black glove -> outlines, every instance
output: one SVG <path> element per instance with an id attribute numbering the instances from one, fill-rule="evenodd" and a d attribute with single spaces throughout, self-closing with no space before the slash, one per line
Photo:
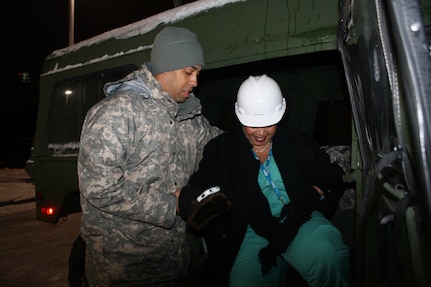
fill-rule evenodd
<path id="1" fill-rule="evenodd" d="M 201 229 L 216 217 L 221 215 L 229 211 L 232 204 L 231 202 L 224 193 L 220 192 L 220 188 L 217 186 L 212 187 L 203 191 L 199 187 L 188 185 L 181 190 L 179 198 L 179 203 L 180 215 L 188 224 L 196 230 L 200 230 Z"/>
<path id="2" fill-rule="evenodd" d="M 261 265 L 261 269 L 262 275 L 266 275 L 270 270 L 272 267 L 277 265 L 277 258 L 279 254 L 278 252 L 268 247 L 267 247 L 260 249 L 258 256 L 258 260 Z"/>
<path id="3" fill-rule="evenodd" d="M 269 241 L 269 245 L 259 251 L 258 257 L 261 264 L 261 270 L 263 275 L 267 274 L 273 266 L 276 266 L 276 261 L 279 254 L 285 252 L 287 248 L 296 235 L 299 228 L 302 224 L 309 220 L 311 214 L 315 209 L 321 197 L 317 190 L 316 190 L 311 186 L 303 190 L 298 197 L 294 199 L 282 208 L 281 217 L 282 218 L 286 217 L 286 220 L 280 223 L 275 226 L 271 237 Z"/>
<path id="4" fill-rule="evenodd" d="M 311 214 L 316 208 L 320 200 L 321 196 L 317 190 L 313 186 L 309 186 L 301 191 L 297 197 L 292 200 L 286 205 L 283 208 L 281 212 L 281 218 L 287 217 L 286 219 L 294 224 L 301 226 L 305 222 L 310 218 Z"/>
<path id="5" fill-rule="evenodd" d="M 258 255 L 258 259 L 261 265 L 262 275 L 266 275 L 270 270 L 274 266 L 276 266 L 277 257 L 286 250 L 292 240 L 293 240 L 297 233 L 299 226 L 290 224 L 292 222 L 284 222 L 278 224 L 275 228 L 272 236 L 267 247 L 261 249 Z"/>

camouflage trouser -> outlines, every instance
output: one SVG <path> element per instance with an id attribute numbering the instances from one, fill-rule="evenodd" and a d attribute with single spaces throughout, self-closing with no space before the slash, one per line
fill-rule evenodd
<path id="1" fill-rule="evenodd" d="M 202 237 L 198 237 L 187 231 L 187 241 L 190 248 L 190 260 L 188 270 L 186 274 L 179 274 L 177 279 L 159 283 L 149 284 L 147 283 L 143 286 L 150 287 L 191 287 L 198 286 L 198 278 L 199 272 L 206 258 L 206 251 Z M 85 260 L 87 267 L 85 271 L 88 274 L 82 278 L 81 285 L 78 287 L 108 286 L 110 283 L 103 283 L 103 274 L 107 266 L 105 266 L 99 270 L 97 270 L 97 264 L 91 264 L 87 265 L 88 260 L 92 260 L 86 256 Z"/>
<path id="2" fill-rule="evenodd" d="M 130 275 L 137 274 L 128 269 L 128 275 L 124 275 L 123 272 L 122 258 L 112 254 L 103 254 L 103 252 L 96 252 L 92 254 L 90 248 L 86 248 L 85 261 L 85 272 L 86 282 L 80 287 L 97 287 L 114 286 L 121 287 L 119 286 L 129 287 L 133 286 L 146 287 L 187 287 L 193 285 L 185 285 L 188 284 L 184 281 L 189 277 L 184 274 L 178 274 L 176 278 L 169 278 L 165 281 L 160 282 L 150 283 L 145 279 L 141 277 L 131 278 Z M 97 246 L 93 246 L 94 250 L 98 248 Z M 165 277 L 158 277 L 163 280 Z M 103 255 L 103 259 L 99 258 Z M 136 270 L 141 270 L 140 267 Z"/>
<path id="3" fill-rule="evenodd" d="M 89 287 L 90 285 L 85 275 L 85 244 L 80 235 L 79 235 L 74 243 L 69 260 L 69 270 L 68 279 L 70 287 Z M 160 287 L 164 286 L 181 287 L 195 286 L 193 281 L 194 277 L 190 276 L 190 280 L 185 274 L 180 274 L 177 280 L 150 285 L 155 287 L 156 286 Z M 197 252 L 199 249 L 199 241 L 196 237 L 191 237 L 191 242 L 190 244 L 194 246 L 191 252 Z M 192 254 L 193 256 L 192 261 L 194 266 L 199 264 L 199 261 L 197 257 L 200 254 Z M 192 268 L 194 271 L 198 266 Z M 193 240 L 197 240 L 194 244 Z"/>

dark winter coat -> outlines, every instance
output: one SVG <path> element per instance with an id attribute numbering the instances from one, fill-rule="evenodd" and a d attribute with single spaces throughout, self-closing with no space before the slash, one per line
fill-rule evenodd
<path id="1" fill-rule="evenodd" d="M 201 286 L 228 286 L 229 274 L 246 231 L 247 226 L 251 225 L 258 234 L 268 234 L 269 230 L 264 227 L 271 228 L 274 219 L 271 214 L 269 205 L 258 184 L 258 177 L 260 162 L 256 160 L 251 151 L 252 147 L 244 135 L 240 127 L 234 131 L 223 134 L 210 141 L 205 148 L 199 170 L 191 178 L 188 184 L 191 189 L 196 188 L 203 190 L 217 184 L 232 202 L 231 210 L 226 214 L 218 218 L 205 228 L 203 232 L 208 251 L 208 256 L 201 273 Z M 323 151 L 319 147 L 310 136 L 302 132 L 279 126 L 273 140 L 273 155 L 279 169 L 289 197 L 293 199 L 308 186 L 315 185 L 325 190 L 329 190 L 332 195 L 319 202 L 318 209 L 329 218 L 333 215 L 343 191 L 342 170 L 336 163 L 331 163 L 328 155 Z"/>

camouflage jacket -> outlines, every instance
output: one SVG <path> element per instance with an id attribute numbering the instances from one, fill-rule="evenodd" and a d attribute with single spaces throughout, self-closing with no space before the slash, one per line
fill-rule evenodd
<path id="1" fill-rule="evenodd" d="M 206 143 L 223 131 L 216 127 L 212 127 L 201 113 L 200 101 L 193 95 L 183 103 L 179 104 L 161 90 L 160 86 L 147 67 L 143 66 L 141 70 L 133 72 L 120 81 L 106 84 L 104 88 L 107 97 L 92 107 L 88 112 L 82 128 L 78 161 L 78 172 L 82 211 L 81 232 L 88 249 L 94 251 L 103 250 L 103 254 L 92 254 L 96 256 L 115 255 L 117 270 L 121 277 L 132 282 L 154 282 L 172 279 L 187 267 L 188 259 L 188 248 L 186 244 L 185 224 L 176 213 L 176 198 L 174 192 L 185 185 L 193 171 L 197 153 L 201 153 Z M 102 264 L 99 268 L 111 268 Z"/>

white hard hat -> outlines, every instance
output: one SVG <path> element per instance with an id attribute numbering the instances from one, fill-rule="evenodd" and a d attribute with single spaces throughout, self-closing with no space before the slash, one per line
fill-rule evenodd
<path id="1" fill-rule="evenodd" d="M 252 127 L 264 127 L 276 124 L 282 119 L 286 109 L 286 102 L 282 95 L 281 89 L 280 88 L 276 81 L 266 75 L 259 76 L 251 76 L 242 83 L 238 91 L 237 97 L 237 101 L 235 104 L 235 113 L 242 125 Z"/>

